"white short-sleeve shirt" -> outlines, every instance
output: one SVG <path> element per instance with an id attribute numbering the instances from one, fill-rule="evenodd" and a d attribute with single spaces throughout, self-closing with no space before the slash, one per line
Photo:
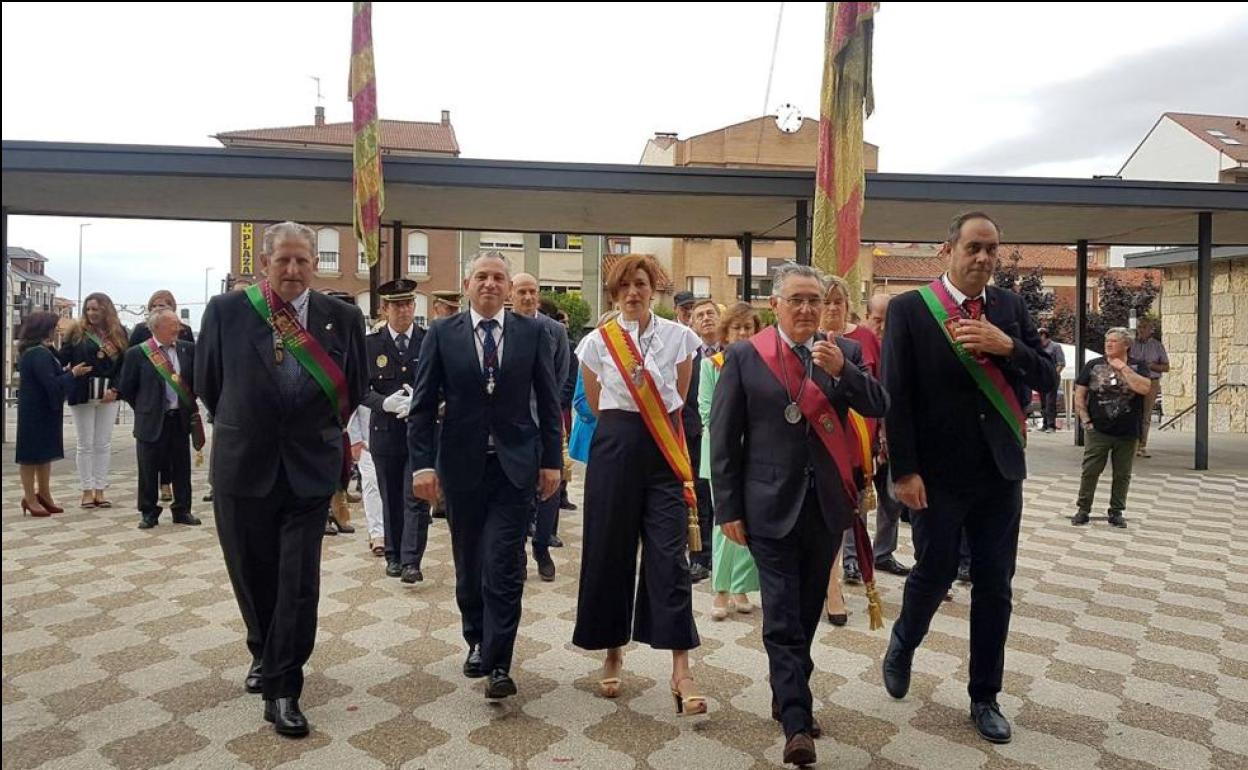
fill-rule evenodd
<path id="1" fill-rule="evenodd" d="M 617 319 L 644 357 L 644 365 L 654 380 L 668 412 L 681 408 L 684 402 L 677 388 L 677 365 L 693 358 L 703 341 L 689 328 L 651 313 L 651 321 L 642 335 L 638 337 L 638 322 Z M 601 387 L 599 406 L 600 410 L 615 409 L 635 412 L 639 411 L 629 391 L 628 384 L 608 351 L 600 330 L 595 330 L 583 338 L 577 347 L 576 354 L 581 363 L 598 376 Z"/>

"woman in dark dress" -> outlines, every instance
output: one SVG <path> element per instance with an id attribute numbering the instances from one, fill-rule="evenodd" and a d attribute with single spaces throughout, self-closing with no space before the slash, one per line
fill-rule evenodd
<path id="1" fill-rule="evenodd" d="M 176 299 L 169 290 L 161 289 L 151 295 L 146 307 L 148 317 L 160 310 L 168 310 L 177 313 Z M 158 476 L 161 501 L 173 501 L 171 461 L 166 460 L 158 472 Z M 129 347 L 140 344 L 151 338 L 152 334 L 146 321 L 140 321 L 134 328 L 129 337 Z M 192 344 L 195 342 L 193 330 L 183 322 L 179 328 L 178 338 Z"/>
<path id="2" fill-rule="evenodd" d="M 24 512 L 40 518 L 63 511 L 52 498 L 50 486 L 50 470 L 52 461 L 63 458 L 63 406 L 66 394 L 72 387 L 76 378 L 86 375 L 91 369 L 90 364 L 81 363 L 66 372 L 50 348 L 56 331 L 58 316 L 49 312 L 38 312 L 29 316 L 19 331 L 19 370 L 18 413 L 15 462 L 19 465 L 23 491 L 21 506 Z"/>
<path id="3" fill-rule="evenodd" d="M 120 324 L 114 304 L 105 293 L 91 293 L 83 301 L 82 317 L 70 332 L 58 355 L 63 365 L 71 366 L 87 362 L 92 368 L 89 376 L 76 380 L 68 394 L 68 402 L 77 433 L 77 463 L 82 493 L 81 508 L 109 508 L 113 505 L 105 497 L 111 458 L 111 439 L 119 408 L 114 380 L 121 367 L 123 356 L 128 347 L 128 331 Z"/>

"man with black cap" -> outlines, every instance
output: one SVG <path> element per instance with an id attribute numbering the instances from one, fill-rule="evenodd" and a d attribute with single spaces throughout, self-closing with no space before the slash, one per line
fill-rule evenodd
<path id="1" fill-rule="evenodd" d="M 691 326 L 693 309 L 696 303 L 696 298 L 692 291 L 682 291 L 676 293 L 673 299 L 676 312 L 676 320 L 681 324 L 688 327 Z"/>
<path id="2" fill-rule="evenodd" d="M 366 338 L 366 352 L 369 363 L 370 383 L 364 402 L 370 409 L 369 448 L 374 460 L 382 500 L 385 543 L 386 575 L 410 584 L 423 581 L 421 563 L 426 546 L 430 519 L 429 503 L 413 496 L 410 481 L 412 470 L 409 460 L 406 419 L 415 378 L 419 351 L 425 332 L 413 323 L 416 281 L 400 278 L 377 287 L 386 325 Z"/>
<path id="3" fill-rule="evenodd" d="M 449 317 L 459 312 L 462 295 L 461 291 L 451 290 L 439 290 L 431 293 L 435 299 L 431 315 L 431 320 Z"/>

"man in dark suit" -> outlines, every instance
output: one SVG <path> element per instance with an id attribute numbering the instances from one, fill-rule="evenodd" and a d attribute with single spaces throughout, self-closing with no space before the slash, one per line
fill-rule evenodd
<path id="1" fill-rule="evenodd" d="M 407 428 L 414 469 L 413 492 L 430 502 L 445 490 L 456 571 L 456 599 L 461 612 L 463 635 L 470 648 L 463 669 L 467 677 L 489 676 L 485 697 L 495 699 L 515 694 L 517 688 L 509 673 L 521 608 L 524 569 L 518 557 L 523 548 L 531 502 L 536 492 L 545 500 L 557 491 L 561 468 L 559 397 L 548 335 L 541 322 L 503 310 L 511 287 L 510 268 L 503 254 L 487 251 L 473 260 L 465 286 L 471 309 L 433 323 L 422 346 Z M 441 433 L 435 438 L 434 428 L 440 395 L 446 397 Z"/>
<path id="2" fill-rule="evenodd" d="M 217 529 L 231 582 L 247 629 L 247 643 L 253 659 L 245 684 L 250 692 L 264 692 L 264 715 L 281 735 L 306 736 L 309 724 L 299 708 L 304 666 L 312 651 L 316 633 L 322 537 L 330 498 L 340 485 L 345 420 L 361 402 L 367 383 L 363 318 L 358 308 L 309 289 L 317 265 L 316 232 L 301 224 L 285 222 L 267 228 L 259 261 L 268 279 L 245 290 L 213 297 L 202 320 L 195 364 L 196 385 L 215 422 L 211 468 Z"/>
<path id="3" fill-rule="evenodd" d="M 816 334 L 827 289 L 817 272 L 806 266 L 786 264 L 776 270 L 771 301 L 778 325 L 728 348 L 711 411 L 711 468 L 716 520 L 729 540 L 748 547 L 758 567 L 764 615 L 763 639 L 769 662 L 774 718 L 781 722 L 786 738 L 784 762 L 801 765 L 816 761 L 813 739 L 822 732 L 813 717 L 809 678 L 814 668 L 809 651 L 818 626 L 830 571 L 843 534 L 855 514 L 856 486 L 846 416 L 851 407 L 866 417 L 881 417 L 888 407 L 888 396 L 862 365 L 860 345 L 843 337 L 832 341 Z"/>
<path id="4" fill-rule="evenodd" d="M 553 363 L 557 387 L 561 404 L 564 385 L 568 372 L 568 360 L 571 355 L 566 329 L 562 323 L 538 310 L 541 302 L 537 277 L 527 273 L 520 273 L 513 277 L 512 286 L 513 309 L 519 315 L 537 320 L 544 328 Z M 533 500 L 530 523 L 533 527 L 532 544 L 534 559 L 538 567 L 539 577 L 546 582 L 553 581 L 556 575 L 556 567 L 549 551 L 554 534 L 561 502 L 556 494 L 546 498 Z M 534 419 L 538 419 L 536 408 L 536 392 L 531 400 Z M 562 408 L 560 408 L 560 427 L 562 435 Z M 561 434 L 561 458 L 562 454 L 562 438 Z"/>
<path id="5" fill-rule="evenodd" d="M 719 338 L 719 308 L 711 298 L 705 298 L 694 302 L 691 317 L 690 327 L 703 340 L 692 363 L 692 370 L 687 398 L 682 409 L 682 416 L 691 463 L 696 476 L 701 466 L 701 457 L 703 428 L 698 398 L 702 360 L 710 357 L 723 350 Z M 714 504 L 708 479 L 696 478 L 695 485 L 701 541 L 703 546 L 700 551 L 690 553 L 690 570 L 692 582 L 697 583 L 711 576 L 712 566 L 712 530 L 714 523 Z"/>
<path id="6" fill-rule="evenodd" d="M 410 482 L 412 470 L 408 448 L 406 419 L 416 372 L 419 350 L 425 331 L 413 323 L 416 282 L 399 278 L 377 287 L 387 325 L 365 339 L 370 375 L 369 389 L 363 400 L 370 409 L 369 450 L 373 457 L 384 510 L 386 575 L 410 584 L 423 581 L 421 565 L 427 542 L 430 514 L 429 503 L 413 496 Z"/>
<path id="7" fill-rule="evenodd" d="M 171 508 L 173 523 L 200 525 L 200 520 L 190 512 L 192 491 L 191 486 L 190 438 L 198 418 L 194 394 L 194 345 L 179 338 L 180 321 L 171 309 L 153 312 L 144 328 L 151 331 L 144 341 L 133 346 L 126 352 L 117 385 L 118 394 L 133 408 L 135 415 L 134 430 L 138 472 L 138 505 L 141 516 L 139 529 L 150 529 L 156 525 L 162 509 L 159 504 L 158 477 L 162 471 L 168 470 L 173 492 Z M 197 441 L 203 437 L 201 427 Z"/>
<path id="8" fill-rule="evenodd" d="M 996 743 L 1009 742 L 1012 732 L 995 699 L 1001 688 L 1022 504 L 1022 482 L 1025 477 L 1025 424 L 1021 410 L 1032 389 L 1043 392 L 1056 387 L 1056 373 L 1020 296 L 988 285 L 996 264 L 1000 232 L 992 218 L 975 211 L 954 219 L 942 252 L 948 259 L 948 273 L 927 287 L 895 297 L 888 308 L 881 377 L 893 400 L 886 422 L 890 462 L 898 499 L 911 510 L 912 534 L 917 561 L 906 583 L 902 609 L 894 625 L 883 665 L 884 683 L 891 696 L 901 699 L 908 691 L 913 655 L 957 572 L 963 531 L 970 549 L 971 611 L 969 690 L 972 720 L 982 737 Z"/>

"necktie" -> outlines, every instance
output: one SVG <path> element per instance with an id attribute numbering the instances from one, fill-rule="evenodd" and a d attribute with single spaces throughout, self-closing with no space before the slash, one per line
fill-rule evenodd
<path id="1" fill-rule="evenodd" d="M 983 298 L 968 298 L 963 303 L 963 308 L 968 318 L 974 320 L 978 320 L 982 316 L 983 306 Z"/>
<path id="2" fill-rule="evenodd" d="M 812 360 L 812 352 L 804 345 L 794 345 L 793 349 L 795 353 L 803 363 L 803 366 L 808 367 Z"/>
<path id="3" fill-rule="evenodd" d="M 396 343 L 400 356 L 406 358 L 408 347 L 408 340 L 406 334 L 400 334 L 397 336 Z"/>
<path id="4" fill-rule="evenodd" d="M 483 369 L 487 374 L 498 369 L 498 356 L 497 343 L 494 337 L 494 331 L 498 325 L 497 321 L 490 319 L 485 319 L 478 324 L 483 333 L 482 345 L 483 355 Z"/>

